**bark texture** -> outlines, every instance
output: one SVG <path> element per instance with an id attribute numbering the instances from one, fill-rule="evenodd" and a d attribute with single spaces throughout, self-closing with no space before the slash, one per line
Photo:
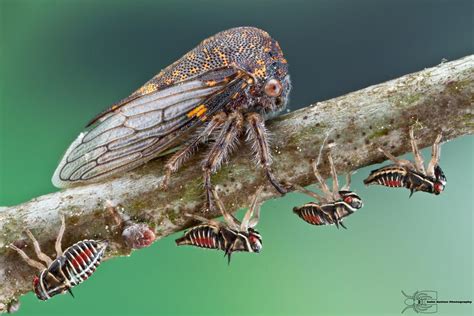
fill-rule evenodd
<path id="1" fill-rule="evenodd" d="M 439 132 L 443 132 L 443 141 L 474 133 L 473 103 L 474 99 L 474 54 L 461 59 L 446 63 L 322 102 L 318 102 L 300 110 L 278 117 L 266 124 L 273 136 L 272 150 L 274 159 L 273 168 L 278 178 L 304 186 L 316 181 L 310 169 L 310 161 L 317 156 L 321 143 L 327 134 L 336 167 L 340 173 L 381 162 L 385 159 L 376 147 L 385 147 L 398 156 L 410 151 L 408 128 L 415 123 L 415 134 L 421 147 L 430 146 Z M 12 243 L 30 245 L 24 250 L 34 259 L 31 243 L 21 231 L 28 227 L 38 239 L 46 253 L 53 255 L 54 242 L 60 223 L 60 214 L 65 214 L 67 227 L 63 242 L 64 248 L 82 239 L 90 238 L 110 240 L 107 258 L 130 254 L 132 249 L 121 234 L 125 226 L 135 223 L 145 223 L 156 236 L 156 240 L 188 227 L 191 223 L 183 213 L 199 213 L 204 202 L 200 161 L 200 155 L 196 155 L 183 169 L 173 176 L 169 189 L 165 193 L 160 188 L 165 157 L 155 160 L 131 172 L 105 182 L 78 187 L 38 197 L 19 205 L 0 208 L 0 312 L 4 312 L 13 306 L 20 295 L 32 290 L 32 279 L 36 271 L 25 263 L 8 245 Z M 266 185 L 261 198 L 265 200 L 279 196 L 250 158 L 250 149 L 242 146 L 232 158 L 213 178 L 222 199 L 227 208 L 233 210 L 248 206 L 250 197 L 259 185 Z M 322 175 L 328 177 L 328 163 L 324 159 L 321 164 Z M 122 212 L 126 220 L 122 222 L 116 212 Z M 209 213 L 207 217 L 215 217 L 219 214 Z"/>

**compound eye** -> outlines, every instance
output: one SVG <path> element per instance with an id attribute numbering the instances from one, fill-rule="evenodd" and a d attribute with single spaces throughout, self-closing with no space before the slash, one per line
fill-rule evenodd
<path id="1" fill-rule="evenodd" d="M 435 192 L 440 193 L 444 190 L 444 185 L 442 183 L 438 182 L 436 182 L 434 186 Z"/>
<path id="2" fill-rule="evenodd" d="M 344 202 L 348 203 L 348 204 L 352 203 L 352 197 L 349 196 L 344 198 Z"/>
<path id="3" fill-rule="evenodd" d="M 40 281 L 38 276 L 35 275 L 33 281 L 33 285 L 35 289 L 38 285 L 39 283 L 39 281 Z"/>
<path id="4" fill-rule="evenodd" d="M 264 90 L 267 95 L 271 97 L 277 97 L 281 95 L 282 91 L 282 85 L 280 81 L 276 79 L 270 79 L 265 85 Z"/>

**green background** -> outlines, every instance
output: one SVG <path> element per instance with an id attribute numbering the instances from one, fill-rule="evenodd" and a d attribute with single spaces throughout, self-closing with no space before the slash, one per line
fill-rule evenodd
<path id="1" fill-rule="evenodd" d="M 13 205 L 56 190 L 50 183 L 51 176 L 62 154 L 88 120 L 110 104 L 124 97 L 209 35 L 234 26 L 251 25 L 263 28 L 279 41 L 289 62 L 294 86 L 290 107 L 294 109 L 316 101 L 330 98 L 437 64 L 444 58 L 451 60 L 473 53 L 473 1 L 450 0 L 442 1 L 344 1 L 340 0 L 310 1 L 63 1 L 0 1 L 1 48 L 0 153 L 0 206 Z M 360 170 L 355 176 L 353 188 L 365 200 L 365 207 L 345 221 L 348 230 L 307 225 L 291 212 L 292 207 L 311 200 L 304 195 L 294 194 L 264 203 L 259 230 L 265 238 L 262 254 L 236 254 L 230 267 L 220 253 L 188 247 L 176 248 L 173 241 L 179 234 L 168 237 L 128 257 L 105 262 L 90 280 L 75 288 L 75 299 L 62 294 L 47 302 L 39 302 L 31 292 L 21 299 L 20 315 L 396 315 L 405 307 L 401 289 L 411 294 L 417 290 L 437 290 L 440 299 L 473 300 L 473 294 L 473 218 L 473 137 L 469 136 L 444 144 L 441 163 L 448 180 L 447 189 L 440 197 L 419 193 L 408 199 L 409 191 L 363 186 L 362 180 L 374 166 Z M 449 304 L 439 306 L 439 315 L 472 315 L 473 306 Z"/>

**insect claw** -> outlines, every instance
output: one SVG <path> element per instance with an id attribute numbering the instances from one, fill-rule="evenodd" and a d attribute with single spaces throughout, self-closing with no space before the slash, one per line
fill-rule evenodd
<path id="1" fill-rule="evenodd" d="M 341 220 L 339 223 L 344 229 L 348 229 L 347 228 L 343 223 Z"/>
<path id="2" fill-rule="evenodd" d="M 283 187 L 275 178 L 271 170 L 269 169 L 266 170 L 266 175 L 272 185 L 280 194 L 284 195 L 290 191 L 292 187 L 291 185 L 287 188 Z"/>
<path id="3" fill-rule="evenodd" d="M 416 190 L 410 189 L 410 193 L 409 198 L 411 198 L 415 191 Z"/>

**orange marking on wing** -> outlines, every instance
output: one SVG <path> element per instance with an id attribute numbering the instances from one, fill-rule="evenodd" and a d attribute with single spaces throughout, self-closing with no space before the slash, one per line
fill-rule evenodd
<path id="1" fill-rule="evenodd" d="M 218 82 L 214 80 L 210 80 L 206 82 L 206 84 L 208 87 L 212 87 L 216 85 L 217 83 Z"/>
<path id="2" fill-rule="evenodd" d="M 189 112 L 188 111 L 187 115 L 189 118 L 195 117 L 199 117 L 203 115 L 207 110 L 207 107 L 203 104 L 200 105 Z"/>
<path id="3" fill-rule="evenodd" d="M 201 117 L 207 110 L 208 109 L 204 106 L 203 108 L 199 110 L 196 114 L 197 117 Z"/>

